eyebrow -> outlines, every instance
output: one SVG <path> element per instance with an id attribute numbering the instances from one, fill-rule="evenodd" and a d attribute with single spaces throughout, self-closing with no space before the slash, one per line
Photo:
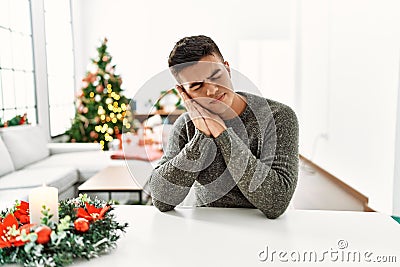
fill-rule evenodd
<path id="1" fill-rule="evenodd" d="M 213 77 L 222 70 L 220 69 L 218 69 L 214 71 L 211 76 L 206 79 L 209 79 Z"/>

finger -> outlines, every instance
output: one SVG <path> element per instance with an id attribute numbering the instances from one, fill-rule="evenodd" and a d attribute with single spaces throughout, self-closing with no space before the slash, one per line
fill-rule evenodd
<path id="1" fill-rule="evenodd" d="M 197 109 L 200 114 L 204 115 L 209 114 L 208 110 L 203 107 L 198 103 L 194 101 L 193 100 L 192 106 L 193 104 L 193 107 Z"/>
<path id="2" fill-rule="evenodd" d="M 186 103 L 185 101 L 186 107 L 192 120 L 197 119 L 202 119 L 202 116 L 198 109 L 194 106 L 195 102 L 192 100 L 188 100 Z"/>
<path id="3" fill-rule="evenodd" d="M 177 89 L 177 90 L 179 94 L 184 101 L 188 101 L 186 100 L 189 99 L 189 98 L 186 93 L 182 87 L 183 86 L 178 85 L 177 84 L 175 88 Z"/>
<path id="4" fill-rule="evenodd" d="M 182 86 L 178 85 L 175 85 L 175 89 L 181 94 L 183 91 L 183 90 Z"/>

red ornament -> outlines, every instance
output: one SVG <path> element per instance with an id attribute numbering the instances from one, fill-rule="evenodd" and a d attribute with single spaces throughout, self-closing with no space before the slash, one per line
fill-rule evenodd
<path id="1" fill-rule="evenodd" d="M 74 225 L 75 229 L 78 231 L 83 233 L 88 231 L 90 226 L 88 220 L 84 218 L 79 218 L 75 220 Z"/>
<path id="2" fill-rule="evenodd" d="M 93 73 L 89 72 L 86 77 L 82 79 L 83 82 L 92 83 L 96 81 L 97 77 L 97 73 Z"/>
<path id="3" fill-rule="evenodd" d="M 50 227 L 46 226 L 39 226 L 35 231 L 35 232 L 38 236 L 37 240 L 35 241 L 39 244 L 47 244 L 50 240 L 50 236 L 52 231 Z"/>
<path id="4" fill-rule="evenodd" d="M 27 119 L 27 113 L 24 113 L 24 114 L 21 118 L 19 122 L 19 125 L 22 125 L 26 123 Z"/>
<path id="5" fill-rule="evenodd" d="M 96 91 L 99 93 L 103 93 L 104 89 L 105 88 L 101 85 L 99 85 L 96 87 Z"/>
<path id="6" fill-rule="evenodd" d="M 94 139 L 95 139 L 99 136 L 98 135 L 96 132 L 92 131 L 90 133 L 90 137 Z"/>

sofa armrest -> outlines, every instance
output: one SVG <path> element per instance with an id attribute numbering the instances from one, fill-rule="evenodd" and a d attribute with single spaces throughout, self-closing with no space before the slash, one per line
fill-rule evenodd
<path id="1" fill-rule="evenodd" d="M 101 151 L 101 145 L 98 143 L 48 143 L 47 146 L 50 151 L 51 155 L 55 154 L 66 153 L 78 152 L 93 151 Z"/>

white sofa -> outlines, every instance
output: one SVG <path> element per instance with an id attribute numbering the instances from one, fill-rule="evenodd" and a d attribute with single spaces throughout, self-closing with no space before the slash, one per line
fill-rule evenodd
<path id="1" fill-rule="evenodd" d="M 28 196 L 31 189 L 40 186 L 44 184 L 58 188 L 59 192 L 59 200 L 77 196 L 77 186 L 88 179 L 99 171 L 108 166 L 128 166 L 133 178 L 141 185 L 145 184 L 151 173 L 155 162 L 151 163 L 143 161 L 133 160 L 111 160 L 110 156 L 112 152 L 104 152 L 98 144 L 88 143 L 48 143 L 47 136 L 39 126 L 18 126 L 0 129 L 0 210 L 17 200 L 28 200 Z M 122 202 L 137 197 L 136 193 L 114 193 L 112 198 Z M 92 194 L 101 198 L 107 199 L 108 194 L 104 193 Z"/>
<path id="2" fill-rule="evenodd" d="M 46 135 L 40 127 L 27 125 L 28 126 L 19 126 L 0 129 L 0 206 L 8 205 L 17 199 L 26 200 L 31 189 L 45 184 L 49 186 L 57 187 L 59 191 L 59 198 L 63 199 L 76 196 L 77 192 L 77 185 L 86 180 L 103 168 L 109 165 L 117 162 L 112 162 L 108 155 L 101 150 L 100 146 L 96 144 L 48 143 Z M 122 161 L 117 164 L 123 164 Z"/>

